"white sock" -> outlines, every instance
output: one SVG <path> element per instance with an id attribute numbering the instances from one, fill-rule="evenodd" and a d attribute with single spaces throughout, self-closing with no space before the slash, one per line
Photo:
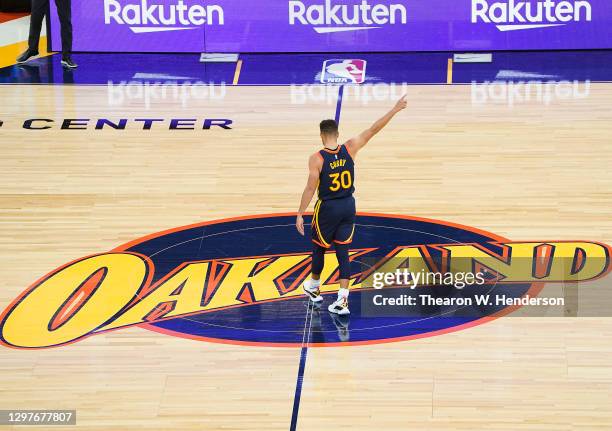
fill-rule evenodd
<path id="1" fill-rule="evenodd" d="M 340 288 L 338 292 L 338 299 L 348 298 L 349 294 L 349 289 L 347 288 Z"/>
<path id="2" fill-rule="evenodd" d="M 320 285 L 320 280 L 316 280 L 311 278 L 309 283 L 311 288 L 319 287 Z"/>

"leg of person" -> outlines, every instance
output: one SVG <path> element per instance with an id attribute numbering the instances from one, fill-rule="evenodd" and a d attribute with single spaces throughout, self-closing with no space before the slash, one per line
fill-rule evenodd
<path id="1" fill-rule="evenodd" d="M 340 280 L 339 281 L 340 285 L 337 300 L 328 307 L 328 310 L 333 313 L 341 315 L 346 315 L 350 313 L 348 306 L 349 286 L 349 282 L 351 274 L 349 255 L 349 243 L 340 244 L 342 243 L 335 243 L 335 249 L 337 258 L 339 265 Z"/>
<path id="2" fill-rule="evenodd" d="M 28 43 L 28 49 L 17 58 L 17 63 L 24 63 L 36 57 L 39 53 L 38 49 L 43 19 L 48 9 L 48 0 L 32 0 L 32 5 Z"/>
<path id="3" fill-rule="evenodd" d="M 329 311 L 336 314 L 345 315 L 350 313 L 348 306 L 349 287 L 349 283 L 351 276 L 351 272 L 349 254 L 349 248 L 353 238 L 355 218 L 355 202 L 352 197 L 347 199 L 342 200 L 341 204 L 343 212 L 343 216 L 338 226 L 334 235 L 334 241 L 339 268 L 340 278 L 339 282 L 340 286 L 337 300 L 328 307 Z"/>
<path id="4" fill-rule="evenodd" d="M 313 244 L 312 265 L 312 275 L 311 279 L 305 282 L 303 288 L 308 296 L 315 302 L 319 302 L 323 300 L 319 290 L 320 282 L 320 276 L 324 266 L 325 251 L 329 248 L 333 237 L 333 230 L 334 226 L 330 224 L 330 220 L 328 206 L 321 201 L 317 201 L 312 220 L 312 240 Z"/>
<path id="5" fill-rule="evenodd" d="M 49 4 L 49 0 L 32 0 L 32 8 L 31 13 L 29 33 L 28 44 L 28 48 L 32 51 L 38 53 L 38 49 L 43 20 L 48 10 Z"/>
<path id="6" fill-rule="evenodd" d="M 312 221 L 312 242 L 328 250 L 333 242 L 335 232 L 340 219 L 334 214 L 335 207 L 333 201 L 318 201 L 315 205 Z"/>
<path id="7" fill-rule="evenodd" d="M 304 282 L 303 289 L 309 298 L 314 302 L 319 302 L 323 300 L 323 298 L 320 294 L 320 275 L 324 266 L 324 258 L 326 249 L 315 243 L 313 243 L 312 262 L 312 277 Z"/>
<path id="8" fill-rule="evenodd" d="M 75 68 L 78 66 L 71 60 L 72 44 L 72 32 L 71 9 L 71 0 L 55 0 L 61 27 L 62 51 L 62 65 L 69 68 Z"/>

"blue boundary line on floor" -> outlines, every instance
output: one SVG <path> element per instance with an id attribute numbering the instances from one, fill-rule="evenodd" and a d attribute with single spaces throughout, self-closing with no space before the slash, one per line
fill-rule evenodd
<path id="1" fill-rule="evenodd" d="M 292 413 L 290 428 L 290 431 L 296 431 L 303 383 L 308 351 L 308 345 L 310 338 L 312 320 L 313 308 L 312 302 L 308 299 L 308 305 L 306 313 L 302 346 L 300 354 L 300 359 L 296 384 Z M 335 114 L 335 120 L 339 125 L 343 96 L 344 90 L 344 86 L 340 86 L 338 92 L 338 97 Z"/>
<path id="2" fill-rule="evenodd" d="M 290 428 L 290 431 L 296 431 L 301 397 L 302 388 L 308 351 L 308 345 L 310 337 L 313 310 L 314 306 L 310 299 L 307 299 L 307 309 L 305 319 L 302 346 L 300 354 L 300 359 L 296 384 Z"/>
<path id="3" fill-rule="evenodd" d="M 340 119 L 341 107 L 343 98 L 344 86 L 340 86 L 338 94 L 338 98 L 336 108 L 335 116 L 335 120 L 339 125 Z"/>
<path id="4" fill-rule="evenodd" d="M 305 367 L 307 357 L 308 347 L 301 347 L 300 361 L 294 399 L 292 415 L 290 429 L 290 431 L 296 431 L 297 426 L 297 422 L 301 397 L 302 387 L 304 375 Z"/>

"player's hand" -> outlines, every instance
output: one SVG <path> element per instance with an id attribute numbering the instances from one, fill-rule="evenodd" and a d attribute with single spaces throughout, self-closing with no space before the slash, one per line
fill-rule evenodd
<path id="1" fill-rule="evenodd" d="M 300 233 L 303 237 L 305 233 L 304 230 L 304 221 L 302 216 L 300 215 L 298 215 L 296 219 L 296 227 L 299 233 Z"/>
<path id="2" fill-rule="evenodd" d="M 407 94 L 404 94 L 396 103 L 394 108 L 396 112 L 400 112 L 401 110 L 406 109 L 407 105 Z"/>

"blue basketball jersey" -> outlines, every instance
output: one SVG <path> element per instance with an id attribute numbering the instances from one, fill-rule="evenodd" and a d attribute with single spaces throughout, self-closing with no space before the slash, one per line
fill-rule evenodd
<path id="1" fill-rule="evenodd" d="M 319 151 L 323 161 L 323 165 L 320 173 L 318 191 L 318 196 L 321 201 L 350 197 L 354 192 L 354 163 L 352 158 L 345 145 L 340 145 L 336 150 L 330 150 L 326 148 Z"/>

